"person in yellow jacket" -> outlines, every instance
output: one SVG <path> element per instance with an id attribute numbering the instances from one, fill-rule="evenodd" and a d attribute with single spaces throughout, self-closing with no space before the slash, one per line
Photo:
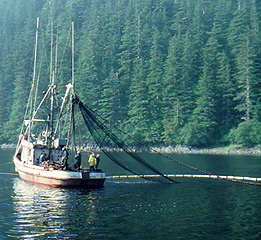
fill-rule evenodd
<path id="1" fill-rule="evenodd" d="M 94 152 L 92 152 L 92 153 L 89 157 L 89 158 L 88 162 L 90 167 L 90 171 L 93 172 L 95 170 L 96 160 Z"/>

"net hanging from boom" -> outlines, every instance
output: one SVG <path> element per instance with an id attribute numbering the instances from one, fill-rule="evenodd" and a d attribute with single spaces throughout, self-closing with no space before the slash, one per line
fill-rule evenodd
<path id="1" fill-rule="evenodd" d="M 139 154 L 135 152 L 121 140 L 116 136 L 115 132 L 118 129 L 114 128 L 113 130 L 109 129 L 106 125 L 106 120 L 99 116 L 95 114 L 93 110 L 88 107 L 76 97 L 74 101 L 79 107 L 81 113 L 83 117 L 85 123 L 94 140 L 98 146 L 106 156 L 119 166 L 131 173 L 142 177 L 149 180 L 164 183 L 172 183 L 177 182 L 162 173 L 154 166 L 143 159 Z M 161 177 L 155 178 L 151 175 L 157 175 Z M 116 149 L 119 151 L 111 151 L 111 149 Z"/>

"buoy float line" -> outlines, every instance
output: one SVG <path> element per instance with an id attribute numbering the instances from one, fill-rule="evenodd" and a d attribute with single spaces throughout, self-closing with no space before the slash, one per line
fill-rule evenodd
<path id="1" fill-rule="evenodd" d="M 236 176 L 230 176 L 212 175 L 204 175 L 186 174 L 166 174 L 167 177 L 183 177 L 200 178 L 212 178 L 214 179 L 219 178 L 223 179 L 240 180 L 257 181 L 261 181 L 261 178 L 248 177 Z M 114 176 L 107 176 L 106 178 L 110 179 L 125 178 L 133 178 L 150 177 L 159 177 L 162 175 L 116 175 Z"/>

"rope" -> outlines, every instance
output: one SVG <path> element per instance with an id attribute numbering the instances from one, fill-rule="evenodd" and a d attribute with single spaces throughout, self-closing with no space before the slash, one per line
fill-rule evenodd
<path id="1" fill-rule="evenodd" d="M 10 175 L 17 176 L 19 174 L 14 173 L 10 173 L 0 172 L 0 174 L 5 175 Z"/>
<path id="2" fill-rule="evenodd" d="M 7 163 L 0 164 L 0 166 L 9 164 L 13 163 L 12 160 L 11 162 L 7 162 Z"/>

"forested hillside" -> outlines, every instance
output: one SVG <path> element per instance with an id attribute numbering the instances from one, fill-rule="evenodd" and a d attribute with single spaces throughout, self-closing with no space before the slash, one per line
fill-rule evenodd
<path id="1" fill-rule="evenodd" d="M 261 144 L 261 36 L 260 32 L 261 16 L 261 1 L 255 0 L 70 0 L 0 0 L 0 99 L 0 126 L 1 130 L 0 143 L 15 142 L 19 132 L 32 78 L 36 23 L 36 17 L 40 17 L 39 55 L 37 63 L 37 76 L 41 77 L 43 83 L 49 83 L 51 30 L 53 25 L 53 38 L 58 39 L 58 67 L 57 80 L 60 84 L 69 83 L 71 76 L 70 30 L 71 22 L 75 21 L 75 73 L 76 89 L 82 100 L 100 114 L 135 137 L 150 144 L 180 144 L 203 147 L 218 144 L 236 143 L 251 146 Z"/>

